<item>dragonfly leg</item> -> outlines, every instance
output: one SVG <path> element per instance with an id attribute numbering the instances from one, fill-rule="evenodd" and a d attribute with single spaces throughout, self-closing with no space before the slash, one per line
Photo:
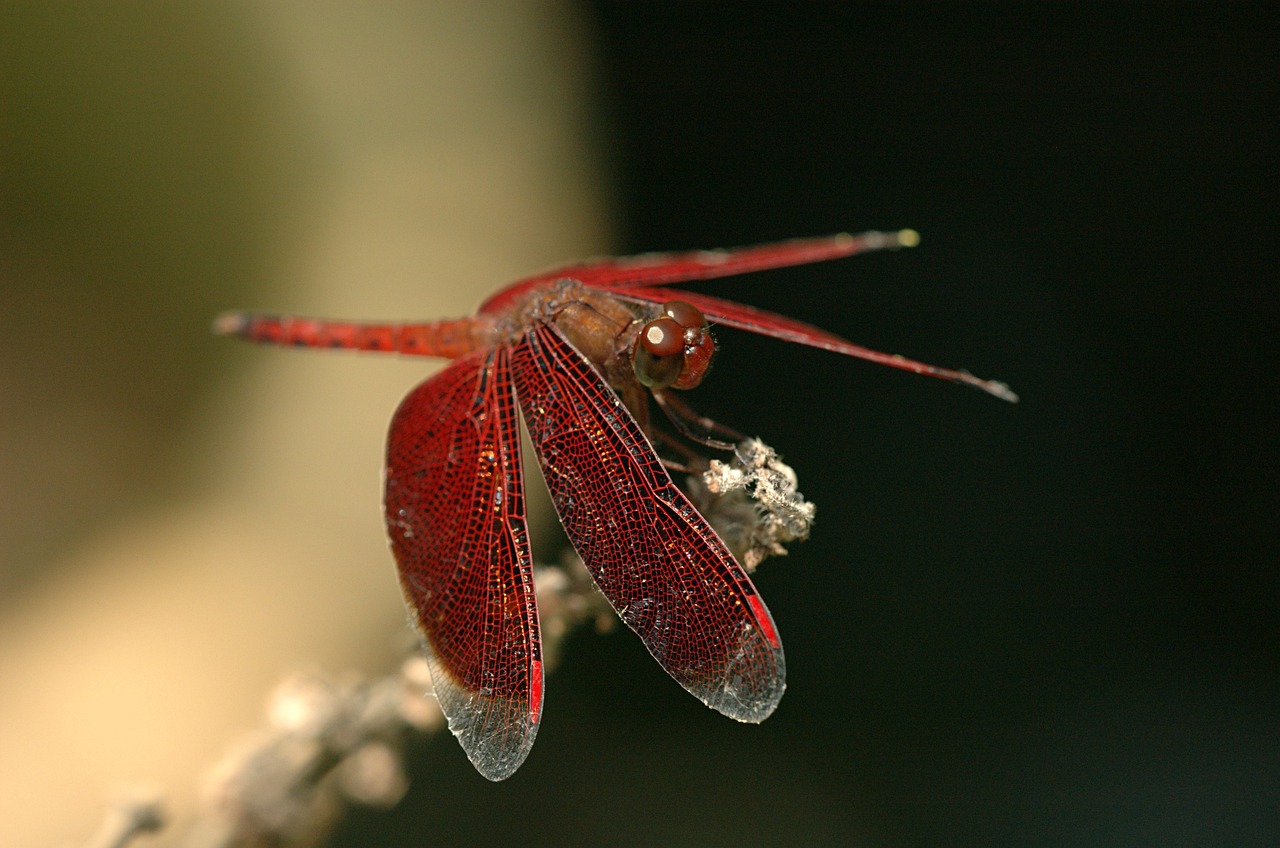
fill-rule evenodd
<path id="1" fill-rule="evenodd" d="M 742 434 L 708 417 L 701 415 L 678 396 L 667 390 L 654 390 L 652 394 L 656 402 L 670 420 L 684 436 L 690 440 L 716 450 L 732 451 L 737 443 L 747 438 Z M 722 435 L 725 439 L 714 438 L 711 434 Z M 694 427 L 702 432 L 695 432 Z"/>

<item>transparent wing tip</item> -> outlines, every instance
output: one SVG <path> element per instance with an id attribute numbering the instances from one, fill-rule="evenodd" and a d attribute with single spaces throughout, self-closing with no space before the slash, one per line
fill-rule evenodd
<path id="1" fill-rule="evenodd" d="M 1003 400 L 1013 403 L 1019 402 L 1019 397 L 1007 384 L 996 381 L 990 381 L 988 391 L 996 397 Z"/>
<path id="2" fill-rule="evenodd" d="M 677 678 L 687 690 L 709 707 L 726 716 L 739 722 L 757 724 L 762 722 L 774 712 L 782 698 L 786 688 L 785 660 L 781 647 L 770 646 L 757 628 L 749 628 L 744 632 L 727 665 L 711 679 L 707 679 L 694 683 Z"/>
<path id="3" fill-rule="evenodd" d="M 914 229 L 907 228 L 900 230 L 895 233 L 889 235 L 896 240 L 896 245 L 890 245 L 890 247 L 907 248 L 918 246 L 920 242 L 920 234 Z"/>
<path id="4" fill-rule="evenodd" d="M 860 242 L 863 250 L 894 250 L 915 247 L 920 243 L 920 235 L 918 231 L 908 228 L 891 232 L 869 231 L 854 235 L 846 233 L 836 237 L 837 241 L 851 245 L 856 242 Z"/>
<path id="5" fill-rule="evenodd" d="M 781 672 L 762 689 L 757 685 L 748 685 L 744 687 L 742 681 L 726 681 L 719 690 L 711 692 L 695 693 L 706 705 L 727 717 L 743 723 L 759 724 L 773 714 L 785 693 L 785 678 Z"/>
<path id="6" fill-rule="evenodd" d="M 470 762 L 483 777 L 494 782 L 502 781 L 514 774 L 528 757 L 535 740 L 541 720 L 526 697 L 507 697 L 468 689 L 443 667 L 428 646 L 424 644 L 424 653 L 431 671 L 432 688 L 446 718 L 450 732 L 456 737 Z M 540 667 L 537 672 L 539 691 L 541 686 Z"/>
<path id="7" fill-rule="evenodd" d="M 1019 396 L 1005 383 L 1000 381 L 980 379 L 966 372 L 960 372 L 967 378 L 964 382 L 997 398 L 1012 403 L 1019 403 Z"/>

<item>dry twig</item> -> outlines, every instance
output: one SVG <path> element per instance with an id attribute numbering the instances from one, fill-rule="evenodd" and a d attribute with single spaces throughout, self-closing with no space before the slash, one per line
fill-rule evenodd
<path id="1" fill-rule="evenodd" d="M 402 758 L 410 738 L 443 730 L 446 722 L 431 692 L 427 661 L 415 653 L 393 673 L 371 682 L 351 675 L 335 678 L 316 672 L 297 672 L 279 683 L 268 698 L 266 725 L 242 740 L 209 772 L 194 823 L 178 842 L 187 848 L 244 848 L 321 845 L 350 804 L 389 807 L 398 802 L 409 788 Z M 695 502 L 750 570 L 767 556 L 784 553 L 783 543 L 806 536 L 814 511 L 795 488 L 795 475 L 764 443 L 750 439 L 740 444 L 731 463 L 712 462 L 708 471 L 687 483 Z M 535 567 L 535 589 L 539 603 L 544 659 L 549 670 L 557 663 L 566 634 L 589 621 L 600 631 L 613 627 L 617 619 L 577 557 L 570 556 L 563 565 Z M 162 828 L 164 819 L 157 794 L 134 793 L 114 806 L 86 848 L 123 848 L 139 835 Z"/>

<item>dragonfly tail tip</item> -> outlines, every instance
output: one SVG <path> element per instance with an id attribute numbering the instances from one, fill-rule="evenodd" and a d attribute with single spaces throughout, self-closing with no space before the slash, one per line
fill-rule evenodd
<path id="1" fill-rule="evenodd" d="M 217 335 L 232 336 L 241 335 L 248 326 L 248 318 L 245 312 L 224 312 L 216 317 L 211 326 L 212 332 Z"/>

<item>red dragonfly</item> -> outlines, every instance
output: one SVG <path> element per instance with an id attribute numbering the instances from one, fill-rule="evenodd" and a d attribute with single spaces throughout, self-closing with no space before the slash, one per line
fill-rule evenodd
<path id="1" fill-rule="evenodd" d="M 270 344 L 379 351 L 454 360 L 404 398 L 390 424 L 385 479 L 385 519 L 404 594 L 422 638 L 440 707 L 470 760 L 482 775 L 494 781 L 509 777 L 527 757 L 539 727 L 543 701 L 543 669 L 526 518 L 517 407 L 523 416 L 560 520 L 600 591 L 668 673 L 707 706 L 742 722 L 760 722 L 773 712 L 785 689 L 784 654 L 774 621 L 743 568 L 674 480 L 651 442 L 664 436 L 649 421 L 650 396 L 688 433 L 689 410 L 670 391 L 692 388 L 704 378 L 716 348 L 708 324 L 741 329 L 975 387 L 1006 400 L 1017 400 L 1006 385 L 865 348 L 805 323 L 738 303 L 665 286 L 914 245 L 919 236 L 906 230 L 795 240 L 737 249 L 590 260 L 521 279 L 487 299 L 473 317 L 417 324 L 369 324 L 234 312 L 217 318 L 216 332 Z"/>

